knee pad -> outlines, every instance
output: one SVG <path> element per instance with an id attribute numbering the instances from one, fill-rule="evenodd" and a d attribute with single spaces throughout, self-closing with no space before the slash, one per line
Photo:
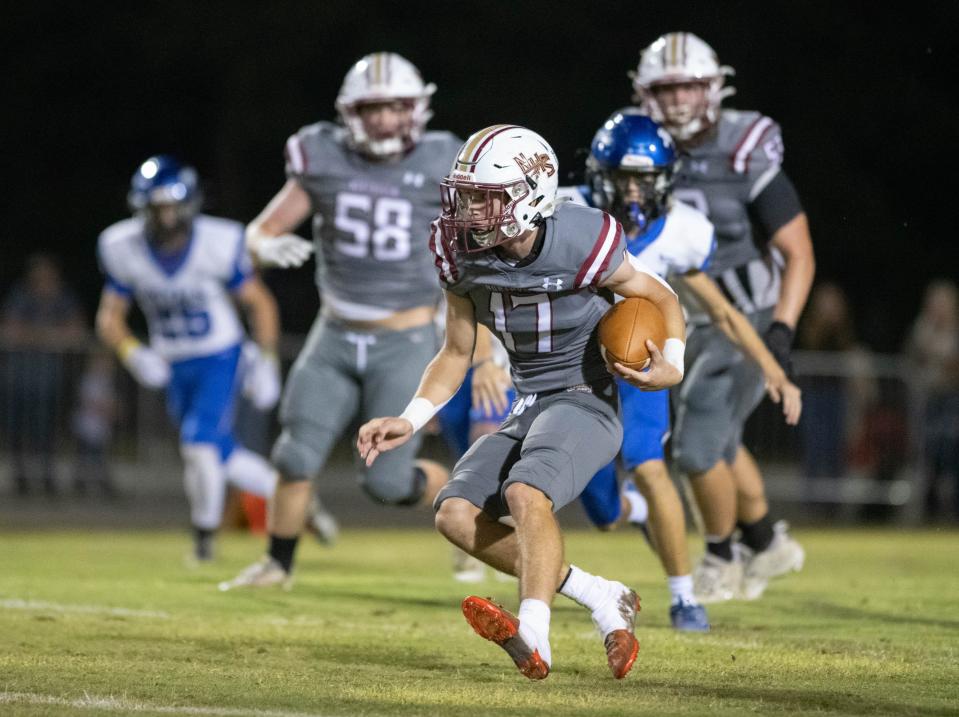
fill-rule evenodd
<path id="1" fill-rule="evenodd" d="M 270 460 L 286 481 L 299 481 L 308 480 L 319 474 L 325 463 L 336 436 L 316 426 L 305 427 L 301 425 L 285 427 L 272 448 Z"/>
<path id="2" fill-rule="evenodd" d="M 390 481 L 375 475 L 363 475 L 360 480 L 361 487 L 367 495 L 378 502 L 405 507 L 417 505 L 421 500 L 425 492 L 427 481 L 427 477 L 424 471 L 418 466 L 413 466 L 410 478 L 404 486 L 397 485 L 397 481 Z"/>

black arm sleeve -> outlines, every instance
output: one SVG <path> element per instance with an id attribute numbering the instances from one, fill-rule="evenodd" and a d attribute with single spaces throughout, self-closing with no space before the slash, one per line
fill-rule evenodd
<path id="1" fill-rule="evenodd" d="M 769 183 L 755 198 L 749 205 L 749 214 L 759 230 L 761 244 L 767 243 L 777 231 L 803 211 L 800 199 L 793 184 L 783 171 L 779 171 Z"/>

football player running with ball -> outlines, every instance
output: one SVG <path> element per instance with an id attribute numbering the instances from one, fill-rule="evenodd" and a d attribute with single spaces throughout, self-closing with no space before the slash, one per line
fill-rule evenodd
<path id="1" fill-rule="evenodd" d="M 290 232 L 311 214 L 318 261 L 316 278 L 322 307 L 289 376 L 280 411 L 282 431 L 272 450 L 272 462 L 280 474 L 270 516 L 268 554 L 219 588 L 290 586 L 295 546 L 303 528 L 311 496 L 311 483 L 321 472 L 333 446 L 357 413 L 364 419 L 400 412 L 438 345 L 433 317 L 439 297 L 430 249 L 423 238 L 440 207 L 436 189 L 461 141 L 448 132 L 425 131 L 434 84 L 424 84 L 416 67 L 394 53 L 374 53 L 359 60 L 346 74 L 336 105 L 343 127 L 324 121 L 301 129 L 286 142 L 287 183 L 247 229 L 248 247 L 262 266 L 296 267 L 305 261 L 313 247 Z M 440 464 L 416 459 L 420 440 L 413 440 L 375 465 L 358 467 L 361 486 L 374 501 L 400 506 L 430 505 L 449 474 Z"/>
<path id="2" fill-rule="evenodd" d="M 781 168 L 783 145 L 778 124 L 762 114 L 720 108 L 721 100 L 734 92 L 723 84 L 732 69 L 720 66 L 713 49 L 692 33 L 664 34 L 643 51 L 632 82 L 640 109 L 666 128 L 685 155 L 676 183 L 675 196 L 705 213 L 716 229 L 717 249 L 706 271 L 763 336 L 768 347 L 787 372 L 794 330 L 812 283 L 815 265 L 807 218 L 793 185 Z M 691 330 L 685 383 L 674 395 L 678 400 L 672 450 L 681 470 L 689 475 L 704 520 L 707 552 L 694 573 L 696 595 L 704 602 L 761 596 L 771 578 L 802 567 L 805 552 L 789 534 L 785 523 L 771 521 L 760 472 L 753 458 L 741 442 L 743 424 L 763 396 L 764 378 L 758 366 L 734 351 L 705 311 L 689 316 Z M 733 532 L 739 526 L 742 542 L 733 547 Z M 753 225 L 759 226 L 759 236 L 753 236 Z"/>
<path id="3" fill-rule="evenodd" d="M 452 543 L 496 569 L 519 578 L 520 605 L 518 617 L 483 597 L 469 596 L 462 603 L 463 614 L 477 633 L 504 648 L 525 677 L 545 679 L 552 663 L 549 639 L 550 605 L 557 590 L 589 609 L 604 639 L 608 665 L 617 679 L 626 676 L 639 650 L 633 631 L 639 598 L 624 584 L 595 576 L 564 562 L 562 537 L 554 512 L 575 499 L 595 472 L 616 455 L 622 438 L 616 387 L 599 351 L 596 325 L 610 307 L 610 293 L 648 298 L 665 317 L 668 336 L 663 352 L 650 342 L 650 370 L 640 373 L 616 364 L 617 373 L 638 387 L 653 391 L 677 384 L 682 377 L 685 324 L 676 296 L 663 281 L 627 261 L 622 226 L 604 211 L 568 204 L 556 205 L 558 162 L 552 149 L 538 134 L 517 125 L 496 125 L 474 133 L 460 149 L 448 177 L 442 182 L 443 210 L 430 239 L 448 306 L 445 343 L 424 373 L 414 397 L 399 417 L 373 419 L 359 429 L 358 452 L 371 466 L 402 447 L 457 392 L 470 367 L 478 323 L 490 329 L 507 349 L 516 396 L 510 416 L 497 431 L 478 439 L 453 469 L 452 478 L 435 499 L 437 529 Z"/>
<path id="4" fill-rule="evenodd" d="M 627 249 L 674 286 L 688 310 L 708 313 L 713 325 L 760 367 L 771 399 L 782 402 L 786 422 L 796 424 L 801 410 L 800 390 L 793 385 L 745 316 L 731 305 L 713 280 L 705 274 L 715 249 L 714 229 L 704 215 L 685 204 L 674 202 L 671 192 L 679 159 L 672 138 L 662 127 L 645 115 L 616 113 L 596 132 L 587 161 L 587 184 L 574 193 L 564 188 L 564 194 L 609 211 L 624 227 Z M 642 392 L 623 382 L 619 384 L 625 434 L 620 457 L 629 478 L 621 495 L 618 489 L 614 462 L 606 466 L 585 488 L 580 498 L 591 520 L 602 529 L 610 529 L 623 519 L 643 526 L 648 513 L 648 534 L 665 569 L 671 594 L 670 618 L 674 627 L 683 631 L 708 631 L 707 613 L 695 598 L 687 546 L 683 504 L 664 463 L 664 445 L 669 435 L 669 392 Z"/>
<path id="5" fill-rule="evenodd" d="M 184 464 L 184 482 L 190 506 L 195 542 L 192 560 L 205 561 L 212 558 L 212 536 L 222 520 L 226 481 L 249 493 L 270 496 L 276 478 L 266 459 L 236 444 L 232 431 L 238 372 L 244 363 L 243 388 L 257 409 L 273 408 L 280 396 L 280 376 L 275 350 L 280 326 L 275 299 L 255 274 L 245 249 L 243 224 L 198 213 L 202 200 L 195 170 L 163 155 L 146 159 L 133 176 L 127 202 L 135 216 L 108 227 L 98 239 L 98 255 L 106 280 L 96 318 L 97 335 L 115 352 L 137 381 L 149 389 L 166 389 L 169 410 L 180 429 L 180 449 Z M 133 299 L 140 305 L 148 323 L 149 345 L 141 344 L 128 329 L 127 318 Z M 244 355 L 254 354 L 250 362 L 240 359 L 244 330 L 231 299 L 236 299 L 247 311 L 257 348 L 242 349 Z"/>

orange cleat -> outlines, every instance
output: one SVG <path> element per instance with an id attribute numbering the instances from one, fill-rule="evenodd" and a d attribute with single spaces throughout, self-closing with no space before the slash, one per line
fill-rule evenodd
<path id="1" fill-rule="evenodd" d="M 519 622 L 517 618 L 501 606 L 487 599 L 476 596 L 469 596 L 462 601 L 462 610 L 465 618 L 478 635 L 497 644 L 507 652 L 523 675 L 532 680 L 546 679 L 550 668 L 540 656 L 538 650 L 530 648 L 518 633 Z"/>
<path id="2" fill-rule="evenodd" d="M 634 591 L 630 590 L 620 596 L 619 603 L 620 612 L 627 623 L 628 627 L 624 629 L 616 629 L 606 635 L 604 641 L 609 668 L 616 679 L 622 679 L 627 676 L 637 657 L 639 649 L 639 644 L 634 634 L 635 615 L 640 609 L 640 600 Z"/>

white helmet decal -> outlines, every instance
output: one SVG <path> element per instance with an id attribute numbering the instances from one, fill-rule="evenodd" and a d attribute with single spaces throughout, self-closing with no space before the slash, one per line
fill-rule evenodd
<path id="1" fill-rule="evenodd" d="M 634 90 L 634 101 L 657 122 L 664 124 L 675 137 L 681 141 L 689 139 L 718 121 L 721 101 L 735 92 L 733 88 L 724 86 L 725 78 L 734 74 L 732 67 L 720 65 L 715 52 L 708 44 L 694 34 L 686 32 L 673 32 L 661 36 L 641 52 L 637 70 L 630 73 Z M 667 113 L 656 99 L 652 89 L 657 86 L 685 82 L 702 82 L 706 84 L 706 107 L 701 113 L 692 108 L 681 108 L 675 113 Z"/>
<path id="2" fill-rule="evenodd" d="M 417 67 L 396 53 L 380 52 L 365 56 L 355 63 L 347 73 L 336 100 L 336 107 L 342 121 L 349 131 L 352 144 L 357 150 L 376 157 L 398 154 L 412 147 L 420 138 L 432 114 L 429 109 L 430 99 L 436 88 L 434 84 L 424 84 Z M 411 124 L 397 136 L 373 141 L 367 134 L 358 110 L 362 104 L 389 100 L 402 100 L 411 102 Z"/>

